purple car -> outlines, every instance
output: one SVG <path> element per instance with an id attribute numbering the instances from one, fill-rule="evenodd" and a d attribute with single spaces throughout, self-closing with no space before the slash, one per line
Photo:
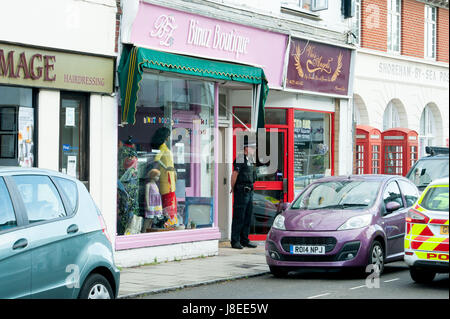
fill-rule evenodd
<path id="1" fill-rule="evenodd" d="M 405 217 L 408 210 L 415 202 L 419 195 L 417 187 L 409 180 L 401 176 L 381 175 L 357 175 L 322 178 L 307 186 L 297 198 L 280 214 L 275 219 L 266 241 L 265 248 L 267 262 L 273 275 L 279 277 L 285 276 L 289 271 L 304 268 L 329 268 L 356 267 L 366 272 L 383 271 L 385 263 L 403 260 L 404 251 Z"/>

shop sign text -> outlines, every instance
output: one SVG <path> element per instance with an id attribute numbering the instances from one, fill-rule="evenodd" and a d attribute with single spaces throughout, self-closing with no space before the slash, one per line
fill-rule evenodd
<path id="1" fill-rule="evenodd" d="M 16 78 L 37 80 L 43 78 L 44 81 L 55 81 L 57 76 L 53 73 L 55 65 L 56 59 L 55 55 L 49 55 L 35 54 L 31 56 L 27 56 L 25 52 L 17 53 L 13 50 L 7 51 L 0 49 L 0 77 Z"/>

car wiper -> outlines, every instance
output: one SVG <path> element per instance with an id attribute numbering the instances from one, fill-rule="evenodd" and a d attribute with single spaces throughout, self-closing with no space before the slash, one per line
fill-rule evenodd
<path id="1" fill-rule="evenodd" d="M 348 203 L 343 204 L 332 205 L 320 207 L 309 209 L 312 210 L 326 209 L 339 208 L 344 209 L 350 207 L 354 207 L 362 206 L 364 207 L 369 205 L 365 204 L 349 203 Z"/>

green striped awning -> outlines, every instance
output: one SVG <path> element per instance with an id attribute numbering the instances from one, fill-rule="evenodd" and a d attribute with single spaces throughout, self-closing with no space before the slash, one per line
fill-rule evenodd
<path id="1" fill-rule="evenodd" d="M 261 68 L 214 61 L 190 57 L 131 46 L 124 46 L 118 70 L 119 81 L 121 97 L 121 120 L 122 124 L 135 124 L 136 105 L 140 83 L 145 68 L 171 72 L 208 78 L 212 80 L 222 80 L 243 82 L 255 85 L 260 85 L 260 96 L 258 110 L 257 128 L 264 127 L 264 106 L 269 90 L 266 78 L 264 72 Z"/>

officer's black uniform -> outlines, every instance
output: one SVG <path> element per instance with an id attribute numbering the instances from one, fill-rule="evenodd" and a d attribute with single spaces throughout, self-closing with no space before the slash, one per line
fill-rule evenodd
<path id="1" fill-rule="evenodd" d="M 233 169 L 239 173 L 235 184 L 234 191 L 233 218 L 232 222 L 231 241 L 232 246 L 240 243 L 242 246 L 246 246 L 250 243 L 248 238 L 250 230 L 250 224 L 252 219 L 253 209 L 253 185 L 256 180 L 256 170 L 253 164 L 248 160 L 247 156 L 241 155 L 241 157 L 236 159 L 233 163 Z"/>

